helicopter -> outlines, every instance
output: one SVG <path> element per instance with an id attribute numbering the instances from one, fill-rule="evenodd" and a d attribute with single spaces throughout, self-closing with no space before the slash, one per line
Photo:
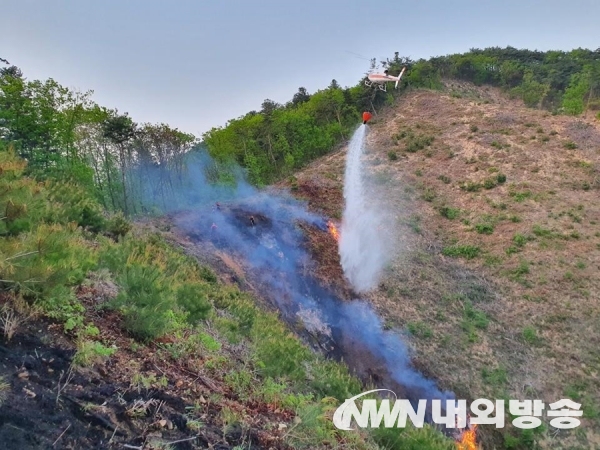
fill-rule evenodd
<path id="1" fill-rule="evenodd" d="M 395 88 L 397 89 L 400 80 L 402 76 L 405 71 L 406 67 L 403 67 L 400 73 L 397 77 L 389 75 L 389 70 L 386 69 L 383 73 L 369 73 L 365 81 L 365 85 L 369 87 L 375 85 L 384 92 L 387 92 L 386 85 L 387 87 L 387 82 L 395 82 Z"/>

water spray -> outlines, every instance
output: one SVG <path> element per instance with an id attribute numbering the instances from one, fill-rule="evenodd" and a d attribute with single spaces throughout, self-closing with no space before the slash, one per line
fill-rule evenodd
<path id="1" fill-rule="evenodd" d="M 348 146 L 344 184 L 344 191 L 345 207 L 343 215 L 339 244 L 339 251 L 342 268 L 346 277 L 357 292 L 365 292 L 376 286 L 381 272 L 389 260 L 391 252 L 387 247 L 382 231 L 384 222 L 381 207 L 376 206 L 373 199 L 368 199 L 364 182 L 364 172 L 362 159 L 368 127 L 363 123 L 355 132 Z"/>

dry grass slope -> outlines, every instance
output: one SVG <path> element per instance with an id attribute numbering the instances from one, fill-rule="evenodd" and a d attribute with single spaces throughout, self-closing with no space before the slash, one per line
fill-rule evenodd
<path id="1" fill-rule="evenodd" d="M 419 368 L 464 398 L 541 398 L 548 404 L 566 397 L 582 402 L 585 420 L 577 430 L 558 433 L 548 427 L 535 433 L 541 448 L 593 448 L 600 445 L 600 351 L 600 122 L 593 118 L 554 116 L 545 111 L 529 109 L 498 91 L 450 81 L 442 92 L 413 90 L 373 120 L 368 138 L 368 167 L 374 195 L 383 196 L 395 213 L 400 251 L 379 287 L 370 297 L 390 326 L 405 328 Z M 341 214 L 342 203 L 327 201 L 341 198 L 345 148 L 317 162 L 296 176 L 297 195 L 307 197 L 313 206 L 335 216 Z M 526 449 L 532 436 L 518 434 L 515 429 L 505 432 L 505 445 L 496 433 L 484 433 L 485 448 L 508 448 L 517 442 Z M 311 192 L 328 192 L 325 197 Z"/>

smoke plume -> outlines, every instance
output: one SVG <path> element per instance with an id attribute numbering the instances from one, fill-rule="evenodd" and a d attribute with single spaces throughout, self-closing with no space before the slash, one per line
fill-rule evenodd
<path id="1" fill-rule="evenodd" d="M 433 381 L 427 379 L 411 366 L 410 358 L 401 336 L 384 328 L 380 319 L 368 303 L 362 300 L 343 300 L 333 291 L 321 284 L 315 273 L 318 269 L 308 249 L 304 226 L 315 227 L 327 233 L 327 218 L 308 211 L 306 204 L 297 200 L 284 191 L 258 190 L 245 182 L 240 173 L 236 184 L 225 187 L 213 184 L 207 175 L 215 165 L 206 153 L 189 157 L 185 169 L 178 176 L 181 188 L 169 192 L 168 204 L 182 209 L 170 214 L 176 226 L 195 242 L 198 249 L 225 253 L 244 267 L 246 278 L 261 291 L 261 295 L 280 311 L 282 319 L 295 326 L 302 323 L 314 346 L 332 357 L 343 359 L 350 369 L 365 380 L 376 376 L 378 387 L 397 389 L 425 398 L 445 398 L 447 394 L 440 392 Z M 348 179 L 357 184 L 348 189 L 346 221 L 342 234 L 346 266 L 352 268 L 353 280 L 363 286 L 370 286 L 382 264 L 378 257 L 384 253 L 381 245 L 366 228 L 377 226 L 373 214 L 365 203 L 360 182 L 360 163 L 351 158 Z M 353 140 L 352 158 L 359 158 L 366 128 L 361 126 Z M 347 222 L 356 216 L 367 216 L 372 218 L 356 217 L 357 223 Z M 319 345 L 314 344 L 315 335 Z"/>

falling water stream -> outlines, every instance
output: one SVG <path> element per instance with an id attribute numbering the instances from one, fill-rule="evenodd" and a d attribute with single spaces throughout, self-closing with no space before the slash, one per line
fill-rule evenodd
<path id="1" fill-rule="evenodd" d="M 393 250 L 386 245 L 386 241 L 382 232 L 383 218 L 380 206 L 376 206 L 375 199 L 367 199 L 364 181 L 363 157 L 368 126 L 363 124 L 355 132 L 348 146 L 344 184 L 345 209 L 344 209 L 339 246 L 341 264 L 345 275 L 353 287 L 358 292 L 364 292 L 376 286 L 381 271 L 389 260 Z"/>

